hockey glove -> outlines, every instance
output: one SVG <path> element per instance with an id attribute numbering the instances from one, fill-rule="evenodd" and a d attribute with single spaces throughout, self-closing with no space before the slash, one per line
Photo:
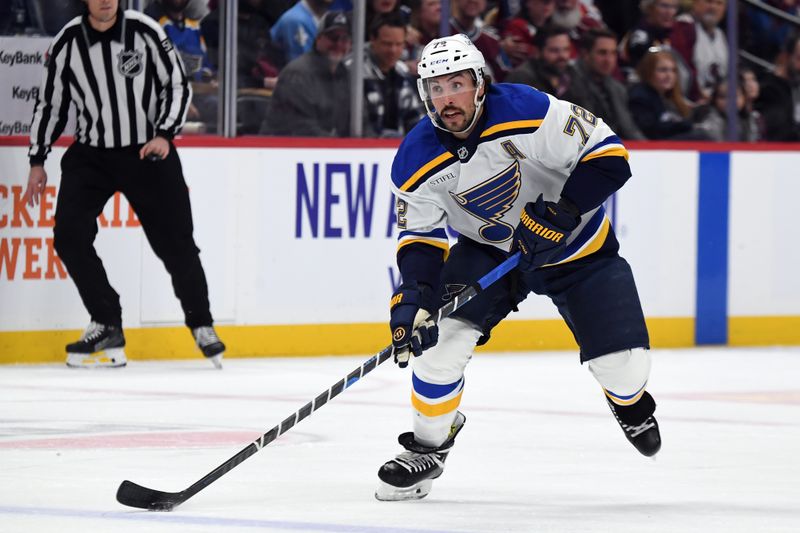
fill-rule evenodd
<path id="1" fill-rule="evenodd" d="M 415 356 L 420 356 L 424 350 L 435 345 L 438 340 L 438 327 L 434 321 L 430 319 L 430 313 L 421 307 L 422 303 L 422 290 L 415 281 L 403 283 L 392 297 L 390 309 L 390 327 L 392 334 L 392 340 L 394 360 L 401 368 L 406 367 L 411 353 Z"/>
<path id="2" fill-rule="evenodd" d="M 519 263 L 519 269 L 525 272 L 530 272 L 556 258 L 566 248 L 566 240 L 580 222 L 580 216 L 569 211 L 562 205 L 542 200 L 544 195 L 540 194 L 536 201 L 527 203 L 521 212 L 521 220 L 515 230 L 515 245 L 522 253 Z"/>

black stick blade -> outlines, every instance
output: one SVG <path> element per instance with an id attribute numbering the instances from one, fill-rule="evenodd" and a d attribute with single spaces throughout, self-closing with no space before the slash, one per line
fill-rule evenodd
<path id="1" fill-rule="evenodd" d="M 171 493 L 159 491 L 147 488 L 127 480 L 125 480 L 119 486 L 116 497 L 118 502 L 127 506 L 155 511 L 170 511 L 175 507 L 181 504 L 185 499 L 183 493 Z"/>

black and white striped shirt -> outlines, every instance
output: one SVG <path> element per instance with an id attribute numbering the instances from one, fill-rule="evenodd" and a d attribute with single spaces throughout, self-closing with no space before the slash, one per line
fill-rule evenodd
<path id="1" fill-rule="evenodd" d="M 71 101 L 75 104 L 77 120 L 75 138 L 79 142 L 100 148 L 116 148 L 146 143 L 157 135 L 170 139 L 178 133 L 184 124 L 192 93 L 180 58 L 161 26 L 149 17 L 133 10 L 120 12 L 114 25 L 105 32 L 98 32 L 92 28 L 86 15 L 74 19 L 64 26 L 49 48 L 44 79 L 34 110 L 29 155 L 32 164 L 41 164 L 65 126 Z"/>

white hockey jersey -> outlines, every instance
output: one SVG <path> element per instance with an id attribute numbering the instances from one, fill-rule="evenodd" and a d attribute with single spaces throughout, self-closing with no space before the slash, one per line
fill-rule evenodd
<path id="1" fill-rule="evenodd" d="M 596 158 L 613 157 L 624 164 L 627 174 L 620 183 L 628 178 L 627 152 L 620 140 L 604 122 L 584 109 L 524 85 L 508 84 L 492 84 L 487 92 L 484 112 L 470 138 L 460 142 L 451 135 L 439 131 L 427 120 L 420 122 L 403 141 L 394 160 L 392 171 L 392 188 L 397 200 L 397 222 L 400 230 L 398 250 L 413 243 L 423 243 L 441 248 L 446 254 L 449 247 L 446 229 L 448 225 L 468 238 L 509 252 L 513 242 L 513 233 L 525 204 L 536 200 L 540 193 L 549 201 L 558 202 L 567 180 L 579 164 Z M 602 207 L 595 207 L 582 215 L 581 224 L 570 234 L 565 252 L 551 264 L 560 264 L 586 256 L 601 248 L 609 233 L 610 223 Z"/>

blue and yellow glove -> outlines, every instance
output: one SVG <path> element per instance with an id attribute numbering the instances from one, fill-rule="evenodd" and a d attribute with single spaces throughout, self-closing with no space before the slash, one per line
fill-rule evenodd
<path id="1" fill-rule="evenodd" d="M 421 307 L 423 291 L 415 281 L 411 281 L 402 284 L 397 290 L 392 297 L 390 308 L 390 327 L 392 334 L 392 341 L 394 360 L 401 368 L 406 367 L 411 353 L 415 356 L 420 356 L 424 350 L 436 345 L 438 341 L 438 326 L 430 317 L 430 313 Z"/>
<path id="2" fill-rule="evenodd" d="M 580 222 L 580 217 L 576 211 L 571 211 L 561 204 L 542 200 L 544 195 L 540 194 L 535 202 L 527 202 L 521 213 L 521 219 L 514 232 L 515 245 L 522 253 L 519 263 L 519 269 L 526 272 L 530 272 L 552 261 L 565 249 L 567 239 Z"/>

